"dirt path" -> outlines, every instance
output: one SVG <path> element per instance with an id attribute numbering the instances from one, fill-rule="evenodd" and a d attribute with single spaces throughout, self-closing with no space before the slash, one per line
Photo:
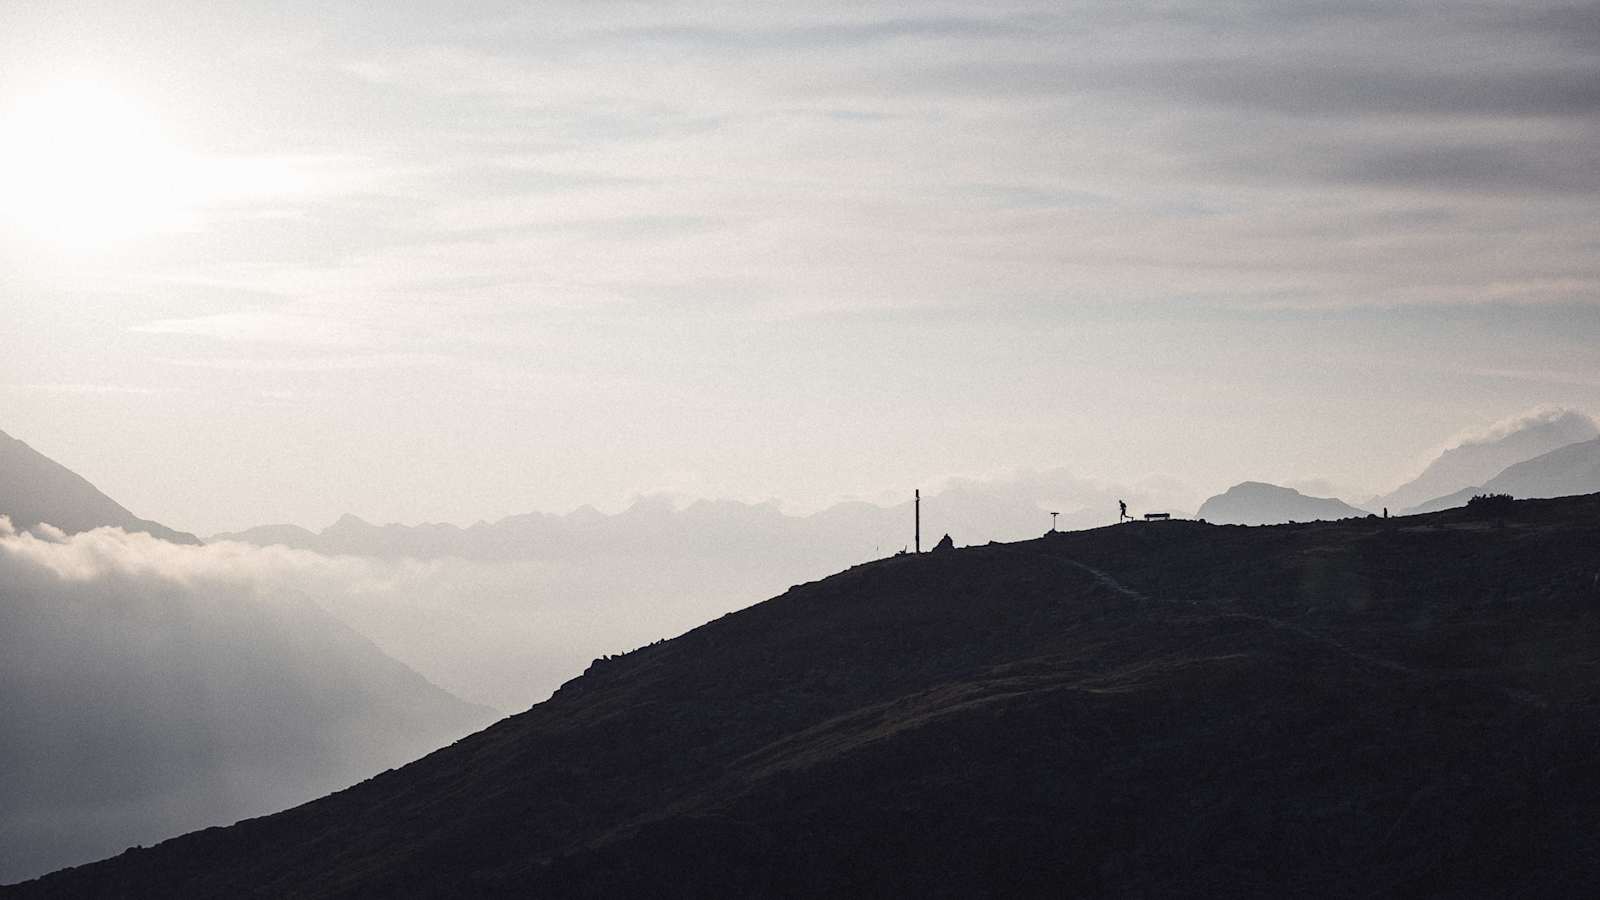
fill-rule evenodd
<path id="1" fill-rule="evenodd" d="M 1241 619 L 1255 622 L 1290 633 L 1371 667 L 1410 678 L 1439 678 L 1460 677 L 1466 673 L 1459 674 L 1422 671 L 1397 661 L 1383 658 L 1358 650 L 1331 636 L 1295 623 L 1272 617 L 1243 612 L 1216 610 L 1212 613 L 1220 619 Z M 1194 600 L 1177 601 L 1151 597 L 1128 586 L 1109 573 L 1072 558 L 1051 554 L 1009 550 L 1002 550 L 1013 555 L 1041 558 L 1085 572 L 1102 585 L 1129 599 L 1141 602 L 1154 602 L 1174 606 L 1200 607 Z M 1497 687 L 1496 692 L 1517 703 L 1542 708 L 1548 705 L 1545 699 L 1529 692 Z"/>

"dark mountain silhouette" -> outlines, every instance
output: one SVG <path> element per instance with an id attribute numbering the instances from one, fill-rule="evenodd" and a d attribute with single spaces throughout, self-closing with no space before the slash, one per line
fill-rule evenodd
<path id="1" fill-rule="evenodd" d="M 406 767 L 281 814 L 197 833 L 0 892 L 6 897 L 459 896 L 1589 896 L 1600 873 L 1600 771 L 1592 758 L 1600 740 L 1600 672 L 1592 663 L 1600 632 L 1600 496 L 1517 503 L 1502 526 L 1455 511 L 1400 523 L 1368 519 L 1251 529 L 1184 522 L 1127 525 L 868 563 L 631 653 L 598 661 L 548 701 Z"/>
<path id="2" fill-rule="evenodd" d="M 1293 489 L 1260 482 L 1243 482 L 1205 501 L 1196 516 L 1208 522 L 1220 524 L 1261 525 L 1338 519 L 1367 515 L 1365 511 L 1333 498 L 1308 497 Z"/>
<path id="3" fill-rule="evenodd" d="M 32 529 L 45 522 L 71 534 L 106 526 L 121 528 L 126 531 L 147 533 L 167 541 L 191 544 L 200 542 L 194 535 L 174 530 L 155 522 L 139 518 L 97 489 L 85 479 L 36 451 L 25 443 L 0 431 L 0 515 L 8 516 L 18 529 Z"/>
<path id="4" fill-rule="evenodd" d="M 1433 499 L 1475 488 L 1510 466 L 1571 444 L 1592 439 L 1600 435 L 1592 418 L 1573 410 L 1550 409 L 1535 413 L 1512 424 L 1495 436 L 1468 441 L 1445 451 L 1414 479 L 1386 494 L 1372 499 L 1367 505 L 1373 509 L 1387 507 L 1393 512 L 1427 509 Z"/>
<path id="5" fill-rule="evenodd" d="M 1425 513 L 1462 506 L 1474 495 L 1485 493 L 1506 493 L 1518 498 L 1548 498 L 1577 495 L 1600 491 L 1600 438 L 1568 445 L 1531 459 L 1510 466 L 1480 486 L 1471 486 L 1445 496 L 1435 498 L 1406 512 L 1411 513 Z"/>

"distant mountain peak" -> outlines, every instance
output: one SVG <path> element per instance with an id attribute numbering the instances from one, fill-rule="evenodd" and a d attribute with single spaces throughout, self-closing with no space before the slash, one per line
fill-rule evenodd
<path id="1" fill-rule="evenodd" d="M 1196 516 L 1211 523 L 1251 525 L 1278 524 L 1295 521 L 1333 520 L 1367 515 L 1366 511 L 1334 498 L 1309 497 L 1292 488 L 1256 481 L 1245 481 L 1231 487 L 1222 494 L 1209 498 L 1200 508 Z"/>
<path id="2" fill-rule="evenodd" d="M 216 534 L 208 539 L 215 542 L 230 541 L 255 544 L 259 546 L 280 545 L 305 549 L 314 549 L 318 535 L 298 525 L 288 524 L 273 524 L 253 527 L 241 531 Z"/>

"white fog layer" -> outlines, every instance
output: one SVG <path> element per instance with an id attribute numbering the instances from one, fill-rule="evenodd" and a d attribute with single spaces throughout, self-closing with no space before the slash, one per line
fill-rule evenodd
<path id="1" fill-rule="evenodd" d="M 181 546 L 108 528 L 68 537 L 42 526 L 43 537 L 18 533 L 0 518 L 0 776 L 0 882 L 9 882 L 214 824 L 223 824 L 295 805 L 423 755 L 490 722 L 494 713 L 446 694 L 326 613 L 294 588 L 297 563 L 271 551 Z"/>

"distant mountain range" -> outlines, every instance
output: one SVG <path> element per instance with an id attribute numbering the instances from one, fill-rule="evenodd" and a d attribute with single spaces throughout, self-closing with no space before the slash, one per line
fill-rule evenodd
<path id="1" fill-rule="evenodd" d="M 1339 519 L 1387 510 L 1391 514 L 1415 514 L 1462 506 L 1476 493 L 1505 492 L 1519 498 L 1552 498 L 1600 491 L 1600 450 L 1595 423 L 1586 415 L 1568 409 L 1544 410 L 1498 429 L 1493 437 L 1471 440 L 1444 451 L 1416 478 L 1386 494 L 1371 499 L 1364 509 L 1334 498 L 1307 497 L 1290 488 L 1259 482 L 1243 482 L 1203 503 L 1196 516 L 1215 523 L 1259 525 Z"/>
<path id="2" fill-rule="evenodd" d="M 85 479 L 36 451 L 25 443 L 0 431 L 0 515 L 8 516 L 17 528 L 26 530 L 47 522 L 71 535 L 107 525 L 131 532 L 143 532 L 174 543 L 199 544 L 197 537 L 138 517 L 97 489 Z"/>
<path id="3" fill-rule="evenodd" d="M 1197 517 L 1211 523 L 1222 524 L 1258 525 L 1340 519 L 1367 515 L 1367 511 L 1356 508 L 1338 499 L 1310 497 L 1290 488 L 1258 482 L 1245 482 L 1234 486 L 1224 493 L 1208 499 L 1197 512 Z"/>
<path id="4" fill-rule="evenodd" d="M 1600 877 L 1600 831 L 1588 826 L 1600 802 L 1593 748 L 1600 745 L 1600 670 L 1592 664 L 1600 635 L 1600 496 L 1516 503 L 1506 530 L 1458 509 L 1417 521 L 1357 521 L 1244 529 L 1185 522 L 1122 525 L 868 563 L 711 622 L 680 637 L 596 662 L 547 701 L 403 768 L 283 813 L 197 833 L 7 889 L 0 897 L 547 897 L 1590 896 Z"/>
<path id="5" fill-rule="evenodd" d="M 749 504 L 732 501 L 700 501 L 680 509 L 663 498 L 645 498 L 618 514 L 603 514 L 588 506 L 566 515 L 531 513 L 463 527 L 448 524 L 376 525 L 349 514 L 318 533 L 296 525 L 270 525 L 211 536 L 210 540 L 288 546 L 332 555 L 493 560 L 590 559 L 611 557 L 716 558 L 735 566 L 756 560 L 787 573 L 826 570 L 886 554 L 905 546 L 911 504 L 846 503 L 808 516 L 785 515 L 775 504 Z M 1206 500 L 1195 515 L 1210 522 L 1252 525 L 1333 520 L 1388 510 L 1392 514 L 1440 509 L 1462 504 L 1508 467 L 1597 436 L 1591 418 L 1570 409 L 1545 410 L 1498 428 L 1494 436 L 1470 440 L 1442 452 L 1417 478 L 1361 507 L 1339 498 L 1307 496 L 1291 488 L 1250 480 Z M 1112 520 L 1120 492 L 1070 482 L 1057 473 L 1044 473 L 1023 491 L 962 482 L 934 496 L 924 496 L 924 532 L 931 537 L 949 531 L 958 541 L 1018 540 L 1039 533 L 1046 520 L 1040 497 L 1062 494 L 1062 529 L 1094 527 Z M 1546 497 L 1600 490 L 1600 481 L 1586 479 L 1580 471 L 1541 478 L 1527 471 L 1506 489 L 1518 497 Z"/>
<path id="6" fill-rule="evenodd" d="M 912 504 L 909 500 L 888 506 L 849 501 L 806 516 L 785 514 L 776 503 L 699 500 L 681 508 L 665 497 L 643 497 L 619 513 L 607 514 L 586 506 L 567 514 L 528 513 L 462 527 L 451 524 L 373 524 L 348 513 L 320 532 L 284 523 L 209 536 L 212 542 L 239 541 L 263 546 L 280 545 L 328 554 L 423 559 L 451 556 L 476 560 L 594 559 L 618 556 L 687 558 L 791 558 L 815 571 L 828 570 L 893 553 L 912 544 Z M 935 495 L 923 492 L 923 532 L 927 550 L 941 533 L 949 532 L 958 543 L 1037 536 L 1050 528 L 1050 517 L 1033 497 L 958 485 Z M 1091 527 L 1115 520 L 1116 495 L 1103 491 L 1091 507 L 1074 508 L 1062 515 L 1061 527 Z"/>

